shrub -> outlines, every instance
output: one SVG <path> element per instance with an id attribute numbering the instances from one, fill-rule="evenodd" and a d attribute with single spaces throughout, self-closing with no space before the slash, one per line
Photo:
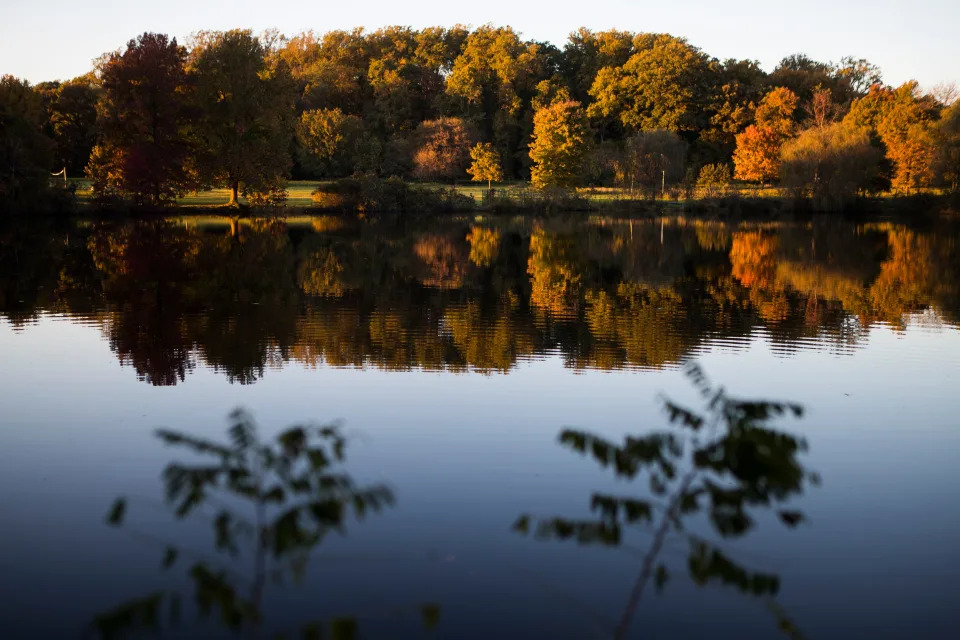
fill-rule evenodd
<path id="1" fill-rule="evenodd" d="M 867 190 L 878 172 L 881 155 L 871 144 L 867 133 L 847 125 L 837 123 L 825 127 L 808 129 L 795 139 L 787 142 L 783 147 L 780 172 L 782 185 L 798 198 L 809 198 L 815 208 L 823 210 L 841 210 L 862 191 Z"/>
<path id="2" fill-rule="evenodd" d="M 732 177 L 732 173 L 728 164 L 724 163 L 707 164 L 702 167 L 697 177 L 696 186 L 703 191 L 709 197 L 724 193 L 731 183 Z"/>

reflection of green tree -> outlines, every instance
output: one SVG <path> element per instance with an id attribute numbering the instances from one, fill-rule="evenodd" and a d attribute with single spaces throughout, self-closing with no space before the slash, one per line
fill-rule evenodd
<path id="1" fill-rule="evenodd" d="M 349 517 L 359 519 L 393 505 L 393 493 L 384 485 L 359 486 L 344 470 L 346 441 L 337 426 L 296 426 L 282 432 L 271 442 L 261 440 L 252 419 L 242 410 L 233 411 L 226 444 L 167 430 L 158 430 L 157 435 L 165 444 L 192 452 L 194 463 L 171 462 L 163 472 L 166 500 L 178 518 L 205 515 L 211 518 L 214 547 L 226 559 L 214 562 L 204 558 L 188 563 L 184 557 L 191 553 L 173 544 L 164 544 L 163 567 L 169 570 L 183 564 L 194 589 L 194 600 L 200 617 L 217 613 L 223 625 L 252 637 L 262 624 L 264 592 L 270 581 L 302 577 L 312 552 L 332 532 L 344 533 Z M 162 590 L 125 603 L 97 617 L 93 626 L 100 638 L 121 637 L 146 629 L 158 633 L 180 621 L 183 599 L 177 591 Z M 302 630 L 305 637 L 318 637 L 328 629 L 335 638 L 355 638 L 357 623 L 354 617 L 312 622 Z M 107 521 L 117 527 L 129 520 L 126 498 L 118 498 L 111 509 Z M 439 609 L 429 604 L 423 610 L 425 620 L 435 621 Z M 245 571 L 239 568 L 237 558 L 243 558 L 250 564 Z"/>
<path id="2" fill-rule="evenodd" d="M 722 388 L 712 387 L 696 364 L 685 369 L 705 401 L 703 415 L 665 399 L 664 406 L 673 429 L 627 437 L 618 445 L 585 431 L 564 430 L 560 435 L 561 444 L 592 459 L 624 480 L 646 479 L 650 494 L 624 496 L 594 492 L 589 505 L 596 519 L 576 520 L 560 517 L 520 516 L 513 529 L 543 539 L 574 540 L 583 545 L 622 546 L 626 529 L 649 529 L 653 537 L 618 622 L 611 626 L 613 638 L 627 638 L 638 604 L 651 582 L 661 590 L 671 577 L 671 568 L 662 556 L 665 544 L 673 537 L 685 538 L 690 546 L 686 570 L 697 585 L 716 583 L 734 587 L 747 594 L 771 598 L 780 590 L 777 575 L 749 570 L 728 556 L 721 548 L 706 537 L 692 533 L 684 522 L 705 511 L 712 530 L 724 538 L 741 538 L 756 526 L 756 511 L 774 507 L 782 523 L 792 528 L 804 520 L 804 513 L 782 507 L 791 498 L 800 495 L 808 484 L 819 484 L 819 477 L 805 470 L 796 456 L 807 448 L 803 440 L 768 426 L 770 420 L 787 412 L 799 417 L 803 410 L 796 404 L 732 399 Z M 774 602 L 769 607 L 778 618 L 782 630 L 795 637 L 800 635 Z"/>
<path id="3" fill-rule="evenodd" d="M 476 370 L 508 372 L 519 358 L 534 353 L 537 336 L 531 328 L 525 327 L 516 314 L 516 302 L 508 298 L 505 303 L 498 305 L 496 312 L 489 317 L 485 316 L 479 304 L 472 301 L 461 307 L 448 310 L 444 316 L 444 326 L 449 329 L 453 341 L 466 363 Z"/>
<path id="4" fill-rule="evenodd" d="M 593 335 L 598 342 L 596 349 L 596 366 L 603 368 L 613 368 L 625 362 L 642 367 L 656 367 L 679 361 L 690 348 L 689 339 L 685 338 L 683 329 L 684 319 L 683 300 L 677 292 L 669 288 L 653 289 L 621 282 L 613 296 L 604 291 L 588 292 L 585 319 Z"/>

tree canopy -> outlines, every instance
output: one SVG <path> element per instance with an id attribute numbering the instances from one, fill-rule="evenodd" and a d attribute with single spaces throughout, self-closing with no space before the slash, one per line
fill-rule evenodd
<path id="1" fill-rule="evenodd" d="M 404 26 L 281 35 L 240 30 L 195 33 L 184 46 L 166 35 L 146 33 L 100 58 L 94 71 L 71 81 L 41 83 L 29 91 L 39 95 L 40 139 L 22 143 L 36 132 L 6 105 L 6 163 L 56 173 L 65 167 L 72 177 L 85 170 L 98 196 L 153 206 L 167 204 L 186 191 L 214 186 L 229 189 L 234 205 L 244 195 L 251 205 L 282 201 L 285 180 L 340 178 L 356 174 L 452 181 L 468 175 L 470 149 L 479 143 L 496 153 L 502 179 L 543 181 L 545 138 L 534 130 L 560 103 L 577 103 L 584 116 L 573 137 L 578 175 L 558 183 L 621 187 L 636 181 L 636 142 L 667 131 L 685 144 L 682 161 L 665 176 L 691 188 L 704 165 L 734 165 L 734 179 L 765 183 L 777 181 L 782 145 L 811 127 L 824 128 L 839 120 L 863 130 L 885 159 L 871 188 L 904 191 L 957 183 L 949 111 L 953 93 L 942 87 L 925 94 L 914 81 L 895 88 L 884 84 L 880 70 L 868 60 L 847 55 L 836 62 L 815 60 L 800 52 L 786 57 L 768 74 L 755 59 L 718 59 L 681 37 L 663 33 L 576 29 L 561 47 L 527 38 L 512 28 L 489 24 L 471 29 L 461 25 L 416 29 Z"/>

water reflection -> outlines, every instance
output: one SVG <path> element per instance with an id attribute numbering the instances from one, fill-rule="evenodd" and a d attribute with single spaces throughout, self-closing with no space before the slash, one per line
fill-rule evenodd
<path id="1" fill-rule="evenodd" d="M 726 539 L 739 539 L 756 527 L 759 511 L 772 508 L 783 525 L 794 527 L 806 519 L 803 512 L 786 507 L 790 499 L 799 496 L 809 484 L 819 484 L 819 476 L 804 469 L 797 455 L 806 450 L 806 441 L 771 427 L 770 420 L 788 413 L 800 418 L 803 409 L 797 404 L 766 401 L 748 401 L 730 398 L 722 387 L 713 387 L 697 364 L 687 364 L 685 371 L 704 400 L 701 413 L 664 399 L 663 403 L 672 429 L 627 436 L 621 446 L 586 431 L 564 430 L 559 437 L 560 444 L 592 459 L 623 481 L 644 480 L 650 491 L 628 496 L 594 492 L 589 505 L 596 518 L 582 519 L 521 515 L 513 529 L 541 540 L 572 540 L 582 545 L 627 546 L 627 529 L 645 530 L 651 542 L 642 553 L 639 572 L 617 622 L 609 626 L 611 638 L 627 638 L 642 597 L 651 584 L 660 591 L 679 568 L 666 553 L 669 542 L 685 542 L 689 548 L 685 567 L 692 582 L 700 587 L 713 583 L 733 587 L 745 594 L 764 598 L 780 629 L 794 639 L 802 636 L 774 599 L 781 583 L 778 575 L 749 569 L 727 553 L 721 545 L 707 537 L 708 532 Z"/>
<path id="2" fill-rule="evenodd" d="M 506 372 L 521 360 L 559 353 L 572 368 L 657 368 L 674 365 L 712 345 L 743 346 L 757 331 L 769 337 L 779 354 L 823 344 L 840 352 L 858 347 L 876 322 L 903 327 L 912 313 L 932 313 L 943 323 L 960 322 L 960 251 L 954 226 L 919 230 L 891 224 L 853 224 L 830 220 L 799 224 L 733 224 L 676 219 L 652 221 L 611 220 L 437 219 L 417 223 L 319 218 L 303 224 L 248 220 L 228 225 L 154 222 L 89 224 L 68 228 L 5 228 L 0 252 L 0 314 L 18 327 L 44 313 L 59 313 L 97 323 L 118 359 L 151 385 L 177 385 L 199 366 L 214 369 L 238 384 L 257 382 L 269 369 L 291 362 L 390 369 Z"/>
<path id="3" fill-rule="evenodd" d="M 223 443 L 169 430 L 157 430 L 156 435 L 165 444 L 185 452 L 190 462 L 171 461 L 161 474 L 167 503 L 178 519 L 199 518 L 210 523 L 210 555 L 175 540 L 164 540 L 137 525 L 138 519 L 127 514 L 140 506 L 124 497 L 118 498 L 108 512 L 108 523 L 158 547 L 164 570 L 185 572 L 192 599 L 175 589 L 159 589 L 129 600 L 97 616 L 91 627 L 91 635 L 100 638 L 136 637 L 148 632 L 158 636 L 197 623 L 189 618 L 215 618 L 221 626 L 250 638 L 260 637 L 263 627 L 264 591 L 273 585 L 302 579 L 312 554 L 332 532 L 344 534 L 348 521 L 361 519 L 395 504 L 392 490 L 384 484 L 358 485 L 344 469 L 347 441 L 338 426 L 295 426 L 280 433 L 271 441 L 262 440 L 250 415 L 238 409 L 230 415 L 229 442 Z M 309 620 L 293 629 L 275 625 L 270 634 L 289 633 L 305 638 L 356 638 L 358 622 L 352 615 L 324 620 Z M 427 603 L 420 608 L 425 627 L 434 625 L 439 615 L 439 607 Z"/>

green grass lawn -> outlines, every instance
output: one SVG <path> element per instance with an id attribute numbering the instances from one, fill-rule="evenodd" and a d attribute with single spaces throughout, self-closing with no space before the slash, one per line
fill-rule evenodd
<path id="1" fill-rule="evenodd" d="M 229 203 L 229 189 L 212 189 L 186 195 L 176 200 L 177 204 L 185 207 L 208 208 L 212 209 L 224 206 Z M 312 206 L 312 193 L 318 187 L 331 182 L 314 180 L 293 180 L 288 183 L 287 191 L 288 195 L 287 206 L 293 208 L 306 208 Z M 626 189 L 608 188 L 585 188 L 579 190 L 580 195 L 592 201 L 603 202 L 642 198 L 638 193 L 630 194 Z M 460 193 L 471 197 L 479 202 L 487 188 L 486 183 L 461 182 L 454 185 L 447 183 L 425 182 L 412 184 L 427 188 L 454 188 Z M 780 189 L 775 187 L 762 188 L 755 185 L 737 185 L 739 196 L 752 198 L 761 197 L 777 198 L 783 195 Z M 69 181 L 77 187 L 76 193 L 80 201 L 89 201 L 92 195 L 90 182 L 86 179 L 76 178 Z M 522 180 L 493 184 L 494 189 L 501 191 L 512 192 L 529 188 L 529 183 Z M 664 201 L 669 204 L 680 201 L 668 197 Z"/>

